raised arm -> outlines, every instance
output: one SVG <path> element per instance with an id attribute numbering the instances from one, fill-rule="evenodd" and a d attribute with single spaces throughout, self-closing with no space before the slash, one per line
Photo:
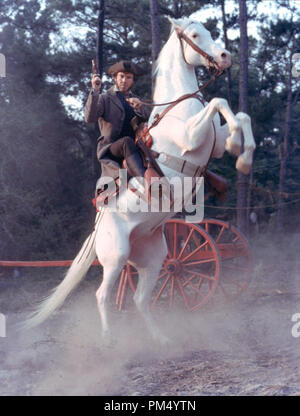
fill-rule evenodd
<path id="1" fill-rule="evenodd" d="M 99 117 L 103 116 L 104 106 L 103 99 L 100 93 L 101 86 L 102 82 L 98 74 L 93 74 L 91 81 L 92 88 L 89 94 L 85 107 L 85 121 L 88 123 L 96 123 Z"/>

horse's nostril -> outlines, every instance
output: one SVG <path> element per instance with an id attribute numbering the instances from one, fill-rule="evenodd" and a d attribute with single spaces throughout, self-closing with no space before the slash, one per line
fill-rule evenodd
<path id="1" fill-rule="evenodd" d="M 221 57 L 225 59 L 227 56 L 227 55 L 224 51 L 221 55 Z"/>

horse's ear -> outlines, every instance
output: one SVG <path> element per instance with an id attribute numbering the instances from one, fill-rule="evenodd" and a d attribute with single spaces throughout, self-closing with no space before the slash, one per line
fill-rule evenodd
<path id="1" fill-rule="evenodd" d="M 181 19 L 173 19 L 168 16 L 168 19 L 174 28 L 181 29 Z"/>

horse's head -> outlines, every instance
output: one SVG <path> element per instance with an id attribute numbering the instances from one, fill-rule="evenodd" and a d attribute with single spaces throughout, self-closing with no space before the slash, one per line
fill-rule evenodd
<path id="1" fill-rule="evenodd" d="M 183 56 L 187 64 L 194 66 L 198 66 L 202 65 L 208 67 L 214 66 L 221 70 L 227 69 L 231 64 L 231 54 L 215 42 L 213 40 L 209 31 L 205 29 L 201 23 L 188 18 L 178 19 L 169 19 L 181 43 Z"/>

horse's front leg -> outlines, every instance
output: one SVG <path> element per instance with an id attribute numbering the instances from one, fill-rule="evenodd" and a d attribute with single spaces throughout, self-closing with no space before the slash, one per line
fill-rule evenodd
<path id="1" fill-rule="evenodd" d="M 239 157 L 236 166 L 238 170 L 246 174 L 249 172 L 252 161 L 252 155 L 255 148 L 255 142 L 252 134 L 250 117 L 244 113 L 238 113 L 236 117 L 231 110 L 226 100 L 221 98 L 214 98 L 209 103 L 200 113 L 190 118 L 187 122 L 187 126 L 189 137 L 189 151 L 193 150 L 200 145 L 199 138 L 206 137 L 211 127 L 211 124 L 217 112 L 221 112 L 227 123 L 227 125 L 221 128 L 222 133 L 226 132 L 228 135 L 225 141 L 225 149 L 231 153 Z M 245 138 L 245 149 L 243 154 L 239 156 L 241 145 L 241 131 L 243 131 Z"/>
<path id="2" fill-rule="evenodd" d="M 228 124 L 218 125 L 217 132 L 217 140 L 213 156 L 218 158 L 222 157 L 225 150 L 238 156 L 236 164 L 236 169 L 248 175 L 252 162 L 253 156 L 253 152 L 256 146 L 252 131 L 251 124 L 251 119 L 247 114 L 240 112 L 235 116 L 239 122 L 244 136 L 244 152 L 240 155 L 240 149 L 241 145 L 240 140 L 236 135 L 231 136 Z"/>
<path id="3" fill-rule="evenodd" d="M 236 164 L 236 168 L 243 173 L 248 174 L 252 163 L 253 157 L 253 153 L 256 147 L 255 141 L 253 135 L 251 125 L 251 118 L 246 114 L 242 112 L 236 113 L 236 117 L 240 122 L 244 137 L 244 151 L 238 158 Z"/>

